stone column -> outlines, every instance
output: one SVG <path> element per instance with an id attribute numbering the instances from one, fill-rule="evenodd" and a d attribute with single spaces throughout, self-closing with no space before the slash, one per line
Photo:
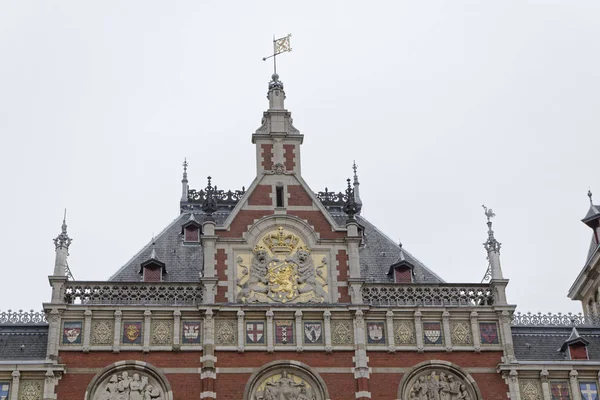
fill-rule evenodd
<path id="1" fill-rule="evenodd" d="M 366 351 L 366 334 L 365 329 L 364 314 L 362 310 L 357 310 L 355 314 L 354 324 L 355 326 L 355 335 L 356 341 L 354 377 L 357 383 L 355 398 L 361 400 L 370 399 L 371 395 L 369 387 L 369 380 L 370 376 L 369 374 L 368 359 Z"/>
<path id="2" fill-rule="evenodd" d="M 273 324 L 273 320 L 274 314 L 272 310 L 268 310 L 266 313 L 266 325 L 267 323 L 266 329 L 267 339 L 266 337 L 267 347 L 267 352 L 271 354 L 274 350 L 274 341 Z"/>
<path id="3" fill-rule="evenodd" d="M 303 314 L 301 310 L 297 310 L 295 313 L 295 320 L 296 342 L 296 351 L 300 353 L 301 352 L 303 352 L 303 339 L 302 320 Z"/>
<path id="4" fill-rule="evenodd" d="M 203 356 L 199 359 L 202 364 L 201 371 L 201 383 L 202 391 L 200 395 L 201 399 L 215 400 L 216 398 L 215 386 L 216 374 L 216 362 L 217 360 L 214 354 L 215 347 L 213 311 L 209 309 L 205 311 L 204 322 L 204 339 Z"/>
<path id="5" fill-rule="evenodd" d="M 514 368 L 510 370 L 510 371 L 508 379 L 508 382 L 510 397 L 511 400 L 521 400 L 520 395 L 519 383 L 518 376 L 518 372 Z"/>
<path id="6" fill-rule="evenodd" d="M 53 400 L 57 398 L 55 391 L 56 379 L 54 374 L 52 370 L 48 369 L 45 374 L 45 380 L 44 387 L 43 400 Z"/>
<path id="7" fill-rule="evenodd" d="M 323 314 L 324 320 L 325 342 L 325 351 L 330 354 L 333 350 L 332 344 L 331 329 L 331 313 L 329 310 L 325 310 Z"/>
<path id="8" fill-rule="evenodd" d="M 58 359 L 58 348 L 60 341 L 61 337 L 60 333 L 61 319 L 62 310 L 56 309 L 58 308 L 53 308 L 48 314 L 48 321 L 49 325 L 48 332 L 48 342 L 47 351 L 46 362 L 53 363 L 57 363 Z"/>
<path id="9" fill-rule="evenodd" d="M 578 373 L 576 370 L 572 370 L 569 374 L 570 379 L 571 391 L 571 399 L 574 400 L 582 400 L 579 386 L 578 377 Z"/>
<path id="10" fill-rule="evenodd" d="M 444 340 L 447 353 L 448 352 L 452 352 L 452 339 L 450 323 L 450 314 L 447 310 L 442 313 L 442 321 L 444 333 Z"/>
<path id="11" fill-rule="evenodd" d="M 20 375 L 20 371 L 16 370 L 12 372 L 12 383 L 10 389 L 10 400 L 18 400 L 19 389 Z"/>
<path id="12" fill-rule="evenodd" d="M 238 326 L 238 352 L 243 353 L 245 350 L 245 332 L 244 325 L 245 313 L 242 309 L 237 312 Z"/>
<path id="13" fill-rule="evenodd" d="M 477 353 L 481 351 L 481 342 L 480 331 L 479 327 L 478 314 L 476 311 L 472 311 L 470 314 L 471 329 L 472 333 L 473 343 L 475 350 Z"/>
<path id="14" fill-rule="evenodd" d="M 386 312 L 386 333 L 388 341 L 388 352 L 391 353 L 395 353 L 396 351 L 395 341 L 394 328 L 394 324 L 393 319 L 394 315 L 393 311 L 390 310 Z"/>
<path id="15" fill-rule="evenodd" d="M 216 262 L 215 255 L 215 250 L 216 242 L 218 238 L 215 234 L 215 221 L 205 221 L 203 225 L 203 230 L 201 238 L 202 247 L 204 252 L 203 255 L 204 266 L 203 271 L 203 277 L 201 280 L 204 286 L 204 304 L 215 304 L 216 287 L 218 280 L 215 273 L 215 266 Z"/>
<path id="16" fill-rule="evenodd" d="M 542 383 L 542 387 L 543 399 L 546 400 L 552 400 L 551 397 L 550 389 L 548 379 L 549 373 L 547 369 L 543 369 L 540 373 L 540 378 Z"/>
<path id="17" fill-rule="evenodd" d="M 92 324 L 92 311 L 90 310 L 85 310 L 84 315 L 83 339 L 83 352 L 86 353 L 90 351 L 91 326 Z"/>
<path id="18" fill-rule="evenodd" d="M 144 315 L 143 341 L 143 352 L 145 353 L 149 353 L 150 351 L 151 327 L 151 320 L 152 312 L 149 310 L 145 310 L 143 315 Z"/>
<path id="19" fill-rule="evenodd" d="M 120 351 L 121 328 L 122 316 L 122 311 L 118 308 L 114 313 L 114 326 L 113 349 L 113 353 L 119 353 Z"/>
<path id="20" fill-rule="evenodd" d="M 181 343 L 180 344 L 181 334 L 181 311 L 177 308 L 173 313 L 174 322 L 173 329 L 173 349 L 180 349 Z"/>
<path id="21" fill-rule="evenodd" d="M 510 311 L 504 310 L 501 312 L 500 323 L 501 327 L 500 328 L 502 335 L 502 341 L 504 349 L 504 353 L 507 362 L 514 362 L 516 361 L 512 339 L 512 333 L 510 324 L 511 320 L 511 316 Z"/>
<path id="22" fill-rule="evenodd" d="M 423 353 L 424 351 L 423 335 L 422 322 L 422 313 L 419 311 L 415 311 L 414 315 L 416 340 L 417 350 L 419 353 Z"/>

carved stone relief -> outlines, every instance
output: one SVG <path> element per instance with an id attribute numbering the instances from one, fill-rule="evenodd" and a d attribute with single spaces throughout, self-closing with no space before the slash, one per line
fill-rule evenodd
<path id="1" fill-rule="evenodd" d="M 172 321 L 153 321 L 152 328 L 151 345 L 170 345 L 172 342 Z"/>
<path id="2" fill-rule="evenodd" d="M 351 320 L 331 320 L 331 328 L 332 344 L 337 345 L 347 345 L 354 344 L 353 333 L 353 325 Z"/>
<path id="3" fill-rule="evenodd" d="M 114 332 L 113 331 L 113 322 L 109 320 L 98 320 L 93 322 L 92 326 L 91 343 L 94 345 L 108 345 L 112 344 Z"/>
<path id="4" fill-rule="evenodd" d="M 19 400 L 41 400 L 43 391 L 43 381 L 36 381 L 24 380 L 20 381 L 19 388 Z"/>
<path id="5" fill-rule="evenodd" d="M 276 231 L 266 234 L 255 247 L 251 255 L 243 254 L 237 257 L 237 272 L 238 300 L 248 303 L 259 302 L 296 303 L 323 302 L 328 299 L 327 284 L 327 277 L 328 273 L 327 260 L 324 254 L 313 254 L 298 236 L 279 227 Z"/>
<path id="6" fill-rule="evenodd" d="M 410 400 L 481 400 L 483 399 L 472 377 L 467 374 L 457 366 L 451 366 L 447 363 L 439 364 L 435 361 L 427 361 L 417 366 L 414 372 L 410 373 L 403 379 L 399 388 L 399 398 Z"/>
<path id="7" fill-rule="evenodd" d="M 451 324 L 452 343 L 455 345 L 472 345 L 472 336 L 469 322 L 452 321 Z"/>
<path id="8" fill-rule="evenodd" d="M 416 344 L 416 338 L 414 322 L 411 320 L 394 320 L 394 340 L 396 345 L 412 345 Z"/>
<path id="9" fill-rule="evenodd" d="M 542 395 L 540 381 L 533 379 L 519 379 L 520 392 L 521 396 L 521 400 L 542 400 Z"/>
<path id="10" fill-rule="evenodd" d="M 216 320 L 216 344 L 223 345 L 237 345 L 237 321 L 233 320 Z"/>
<path id="11" fill-rule="evenodd" d="M 148 374 L 135 370 L 131 371 L 125 371 L 106 376 L 104 380 L 98 384 L 93 396 L 92 400 L 165 400 L 165 394 L 160 384 L 155 378 Z"/>
<path id="12" fill-rule="evenodd" d="M 250 399 L 254 400 L 318 400 L 317 393 L 313 388 L 310 383 L 298 376 L 284 369 L 281 373 L 277 373 L 270 376 L 263 380 L 258 386 L 254 394 Z"/>

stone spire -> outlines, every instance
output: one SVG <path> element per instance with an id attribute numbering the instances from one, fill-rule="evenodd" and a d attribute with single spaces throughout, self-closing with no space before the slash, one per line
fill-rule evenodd
<path id="1" fill-rule="evenodd" d="M 362 201 L 360 197 L 359 188 L 360 184 L 358 179 L 357 170 L 357 165 L 355 161 L 353 161 L 353 170 L 354 174 L 353 178 L 354 198 L 357 208 L 357 214 L 360 214 L 360 212 L 362 208 Z"/>
<path id="2" fill-rule="evenodd" d="M 188 163 L 186 158 L 184 158 L 183 169 L 182 188 L 182 194 L 181 201 L 185 203 L 188 199 L 188 192 L 189 188 L 187 176 L 187 171 Z"/>
<path id="3" fill-rule="evenodd" d="M 488 236 L 487 240 L 483 244 L 488 254 L 488 258 L 490 265 L 490 272 L 492 280 L 499 279 L 504 279 L 501 268 L 499 255 L 500 253 L 501 243 L 497 241 L 494 235 L 494 231 L 492 229 L 492 223 L 491 219 L 496 216 L 492 209 L 488 209 L 484 204 L 483 206 L 487 220 L 488 232 Z"/>
<path id="4" fill-rule="evenodd" d="M 588 211 L 586 215 L 581 221 L 594 230 L 594 238 L 597 245 L 600 241 L 600 236 L 599 232 L 600 228 L 600 206 L 593 204 L 593 199 L 591 190 L 588 190 L 588 196 L 590 205 Z"/>
<path id="5" fill-rule="evenodd" d="M 66 276 L 68 269 L 67 258 L 69 254 L 68 252 L 72 239 L 68 235 L 67 231 L 66 216 L 66 210 L 65 208 L 64 215 L 61 229 L 61 233 L 54 239 L 55 249 L 55 259 L 54 276 Z"/>

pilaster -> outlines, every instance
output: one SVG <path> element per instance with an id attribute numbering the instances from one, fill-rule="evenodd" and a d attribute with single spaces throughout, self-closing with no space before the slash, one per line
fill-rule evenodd
<path id="1" fill-rule="evenodd" d="M 481 350 L 481 342 L 480 331 L 479 327 L 478 314 L 476 311 L 472 311 L 470 314 L 471 329 L 472 333 L 473 343 L 475 350 L 476 353 L 479 353 Z"/>
<path id="2" fill-rule="evenodd" d="M 173 329 L 173 348 L 175 349 L 179 349 L 181 345 L 180 341 L 181 337 L 181 311 L 177 308 L 173 313 L 174 322 Z"/>
<path id="3" fill-rule="evenodd" d="M 578 381 L 578 372 L 575 370 L 571 370 L 569 374 L 571 389 L 572 400 L 582 400 Z"/>
<path id="4" fill-rule="evenodd" d="M 540 377 L 542 385 L 542 389 L 543 397 L 544 400 L 552 400 L 551 397 L 550 389 L 548 379 L 549 373 L 547 369 L 543 369 L 540 373 Z"/>
<path id="5" fill-rule="evenodd" d="M 63 310 L 55 308 L 52 308 L 48 315 L 48 321 L 49 325 L 48 332 L 48 342 L 47 351 L 46 362 L 53 363 L 57 363 L 58 359 L 58 347 L 60 339 L 60 331 L 62 312 Z"/>
<path id="6" fill-rule="evenodd" d="M 452 339 L 450 323 L 450 314 L 447 310 L 442 313 L 442 320 L 444 337 L 444 341 L 447 353 L 448 352 L 452 352 Z"/>
<path id="7" fill-rule="evenodd" d="M 355 379 L 357 383 L 355 398 L 361 400 L 370 399 L 371 395 L 369 387 L 369 379 L 370 377 L 368 363 L 368 359 L 366 351 L 366 334 L 365 329 L 364 314 L 362 310 L 357 310 L 354 317 L 356 347 L 354 360 L 355 364 L 354 373 Z"/>
<path id="8" fill-rule="evenodd" d="M 93 314 L 91 310 L 85 310 L 84 315 L 83 339 L 83 352 L 86 353 L 90 351 L 90 342 L 91 332 L 92 318 L 92 314 Z"/>
<path id="9" fill-rule="evenodd" d="M 143 316 L 144 314 L 144 319 L 143 342 L 143 352 L 145 353 L 149 353 L 150 351 L 151 325 L 151 322 L 152 312 L 149 310 L 145 310 Z"/>
<path id="10" fill-rule="evenodd" d="M 272 310 L 268 310 L 266 313 L 266 318 L 267 324 L 266 328 L 267 338 L 267 352 L 271 354 L 274 350 L 274 339 L 273 324 L 273 320 L 274 314 Z"/>
<path id="11" fill-rule="evenodd" d="M 328 309 L 323 312 L 324 321 L 325 341 L 325 349 L 326 353 L 331 353 L 333 350 L 331 332 L 331 313 Z M 300 333 L 298 333 L 297 336 L 300 336 Z M 301 332 L 303 331 L 299 331 L 297 332 Z"/>
<path id="12" fill-rule="evenodd" d="M 48 369 L 45 374 L 44 391 L 43 396 L 43 400 L 53 400 L 57 398 L 56 393 L 55 395 L 56 378 L 52 370 Z"/>
<path id="13" fill-rule="evenodd" d="M 238 338 L 238 352 L 243 353 L 245 350 L 245 341 L 244 343 L 245 335 L 244 323 L 245 317 L 245 313 L 242 309 L 237 312 L 237 316 Z"/>
<path id="14" fill-rule="evenodd" d="M 509 391 L 511 400 L 521 400 L 520 393 L 519 382 L 518 377 L 518 373 L 516 369 L 512 368 L 509 373 L 508 380 Z"/>
<path id="15" fill-rule="evenodd" d="M 121 324 L 122 322 L 122 312 L 120 309 L 116 309 L 114 313 L 114 325 L 113 348 L 113 353 L 119 353 L 120 351 Z"/>
<path id="16" fill-rule="evenodd" d="M 303 314 L 301 310 L 297 310 L 295 313 L 295 320 L 296 342 L 296 351 L 299 352 L 303 352 L 303 343 L 302 338 L 303 340 L 302 327 L 302 320 Z"/>
<path id="17" fill-rule="evenodd" d="M 422 313 L 418 310 L 414 312 L 415 329 L 417 349 L 418 353 L 423 353 L 424 351 L 423 333 L 422 324 Z"/>
<path id="18" fill-rule="evenodd" d="M 386 335 L 388 339 L 388 352 L 391 353 L 395 353 L 396 351 L 395 341 L 394 328 L 393 319 L 394 315 L 393 311 L 390 310 L 386 312 Z"/>
<path id="19" fill-rule="evenodd" d="M 12 372 L 12 381 L 10 389 L 10 400 L 18 400 L 19 389 L 20 377 L 21 373 L 17 370 L 16 370 Z"/>
<path id="20" fill-rule="evenodd" d="M 501 311 L 499 320 L 501 326 L 502 340 L 504 351 L 504 355 L 506 358 L 506 362 L 516 362 L 513 343 L 512 338 L 512 333 L 510 325 L 511 319 L 511 313 L 506 310 Z"/>
<path id="21" fill-rule="evenodd" d="M 199 397 L 202 399 L 216 400 L 215 384 L 217 376 L 216 371 L 216 364 L 217 360 L 214 354 L 215 347 L 214 330 L 214 314 L 211 308 L 205 311 L 204 320 L 204 342 L 203 355 L 200 359 L 201 364 L 202 364 L 200 377 L 202 390 Z"/>

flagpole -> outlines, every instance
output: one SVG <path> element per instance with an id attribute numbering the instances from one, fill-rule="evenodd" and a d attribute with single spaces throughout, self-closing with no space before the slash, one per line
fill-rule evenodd
<path id="1" fill-rule="evenodd" d="M 273 35 L 273 51 L 274 57 L 273 55 L 274 67 L 274 74 L 276 74 L 276 42 L 275 35 Z"/>

